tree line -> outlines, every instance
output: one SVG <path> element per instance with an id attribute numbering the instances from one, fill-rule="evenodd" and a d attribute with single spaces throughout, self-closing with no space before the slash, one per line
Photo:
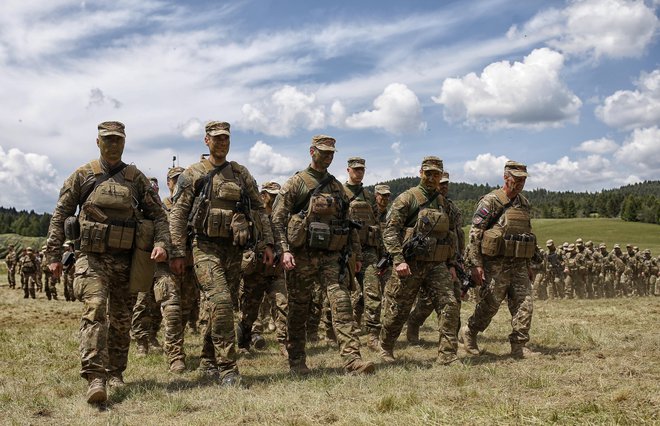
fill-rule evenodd
<path id="1" fill-rule="evenodd" d="M 24 211 L 18 211 L 14 208 L 8 208 L 0 207 L 0 234 L 14 233 L 25 236 L 40 237 L 46 236 L 52 215 L 47 213 L 39 214 L 31 210 L 30 212 Z"/>

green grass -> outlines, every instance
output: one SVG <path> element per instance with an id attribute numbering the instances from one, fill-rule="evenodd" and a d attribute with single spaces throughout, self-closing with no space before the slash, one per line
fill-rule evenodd
<path id="1" fill-rule="evenodd" d="M 2 424 L 130 424 L 153 425 L 195 424 L 274 424 L 297 425 L 326 424 L 348 425 L 365 424 L 387 425 L 472 424 L 658 424 L 660 420 L 660 328 L 660 304 L 657 298 L 543 301 L 535 302 L 530 347 L 544 354 L 534 359 L 515 361 L 507 356 L 509 349 L 510 316 L 504 304 L 479 342 L 486 355 L 472 359 L 459 350 L 463 362 L 446 367 L 435 365 L 438 338 L 435 319 L 430 318 L 420 332 L 425 343 L 417 348 L 400 341 L 395 350 L 398 362 L 390 366 L 379 365 L 375 375 L 368 377 L 343 376 L 337 349 L 320 344 L 310 346 L 308 363 L 315 372 L 307 378 L 290 377 L 286 362 L 279 354 L 272 334 L 266 335 L 270 347 L 239 361 L 239 367 L 250 386 L 248 390 L 221 389 L 191 369 L 181 376 L 168 375 L 166 361 L 159 353 L 137 359 L 132 346 L 124 389 L 110 390 L 110 401 L 103 410 L 84 403 L 85 382 L 80 378 L 77 339 L 81 303 L 49 302 L 41 292 L 36 300 L 22 300 L 20 290 L 9 290 L 0 276 L 0 419 Z M 200 337 L 186 335 L 186 348 L 190 368 L 198 364 Z M 475 307 L 473 303 L 464 303 L 461 316 L 464 323 Z M 364 349 L 364 357 L 378 362 L 376 355 Z"/>

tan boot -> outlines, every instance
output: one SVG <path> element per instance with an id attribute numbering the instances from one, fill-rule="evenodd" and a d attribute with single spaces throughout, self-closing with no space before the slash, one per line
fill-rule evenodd
<path id="1" fill-rule="evenodd" d="M 406 338 L 408 342 L 412 345 L 418 345 L 420 344 L 419 333 L 419 326 L 417 326 L 409 322 L 407 323 L 406 334 Z"/>
<path id="2" fill-rule="evenodd" d="M 91 404 L 95 404 L 102 403 L 106 402 L 107 398 L 106 385 L 105 379 L 96 377 L 88 379 L 88 389 L 86 394 L 87 402 Z"/>
<path id="3" fill-rule="evenodd" d="M 137 343 L 136 350 L 136 357 L 146 357 L 148 353 L 149 349 L 149 344 L 147 339 L 146 338 L 142 338 L 137 340 L 136 345 Z"/>
<path id="4" fill-rule="evenodd" d="M 526 347 L 524 343 L 511 343 L 511 355 L 513 358 L 520 359 L 534 357 L 542 355 L 540 352 L 536 352 Z"/>
<path id="5" fill-rule="evenodd" d="M 125 383 L 121 374 L 110 374 L 108 379 L 107 382 L 108 386 L 117 388 L 124 387 Z"/>
<path id="6" fill-rule="evenodd" d="M 311 373 L 311 369 L 308 368 L 306 364 L 305 360 L 294 360 L 296 361 L 289 360 L 290 370 L 291 373 L 297 375 L 307 375 Z"/>
<path id="7" fill-rule="evenodd" d="M 179 359 L 174 361 L 170 364 L 169 371 L 170 373 L 177 374 L 181 374 L 185 372 L 186 368 L 185 362 L 183 360 Z"/>
<path id="8" fill-rule="evenodd" d="M 371 333 L 369 333 L 367 337 L 367 346 L 371 351 L 378 352 L 380 348 L 379 340 L 379 336 L 375 334 Z"/>
<path id="9" fill-rule="evenodd" d="M 444 365 L 448 365 L 454 362 L 459 361 L 459 359 L 455 353 L 440 353 L 437 359 L 437 363 Z"/>
<path id="10" fill-rule="evenodd" d="M 381 359 L 384 363 L 392 363 L 396 361 L 393 354 L 393 350 L 391 349 L 386 349 L 382 347 L 382 342 L 380 345 L 379 351 L 379 355 Z"/>
<path id="11" fill-rule="evenodd" d="M 356 358 L 346 365 L 344 369 L 347 374 L 357 375 L 362 374 L 370 374 L 374 373 L 375 369 L 374 363 L 369 361 L 365 361 L 360 358 Z"/>
<path id="12" fill-rule="evenodd" d="M 463 343 L 466 351 L 470 354 L 475 355 L 479 355 L 480 351 L 477 344 L 477 336 L 478 332 L 473 331 L 466 325 L 461 328 L 459 335 L 459 341 Z"/>

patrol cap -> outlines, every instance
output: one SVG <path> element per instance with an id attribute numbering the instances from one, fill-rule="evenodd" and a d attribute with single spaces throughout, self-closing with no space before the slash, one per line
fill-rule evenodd
<path id="1" fill-rule="evenodd" d="M 158 183 L 158 179 L 155 177 L 150 177 L 149 180 L 153 182 Z"/>
<path id="2" fill-rule="evenodd" d="M 33 252 L 33 248 L 31 247 L 27 247 L 26 250 L 28 252 Z"/>
<path id="3" fill-rule="evenodd" d="M 567 242 L 563 242 L 562 246 L 563 248 L 567 248 L 569 245 L 569 243 Z"/>
<path id="4" fill-rule="evenodd" d="M 583 244 L 583 240 L 582 238 L 578 238 L 577 240 L 576 238 L 575 244 L 577 245 L 581 245 Z"/>
<path id="5" fill-rule="evenodd" d="M 554 245 L 554 241 L 552 239 L 549 239 L 548 241 L 547 239 L 546 246 L 549 247 Z"/>
<path id="6" fill-rule="evenodd" d="M 449 173 L 443 171 L 442 174 L 440 181 L 440 183 L 450 182 L 449 181 Z"/>
<path id="7" fill-rule="evenodd" d="M 391 194 L 390 188 L 389 185 L 381 184 L 377 185 L 375 185 L 375 192 L 378 194 L 384 195 L 388 195 Z"/>
<path id="8" fill-rule="evenodd" d="M 116 121 L 107 121 L 99 124 L 98 127 L 98 136 L 105 136 L 114 135 L 126 138 L 125 131 L 125 127 L 123 123 Z"/>
<path id="9" fill-rule="evenodd" d="M 67 240 L 63 245 L 63 247 L 73 246 L 74 244 L 74 242 L 70 240 Z"/>
<path id="10" fill-rule="evenodd" d="M 590 240 L 585 243 L 585 244 L 587 247 L 591 247 L 593 246 L 593 242 Z"/>
<path id="11" fill-rule="evenodd" d="M 565 249 L 568 251 L 575 251 L 575 244 L 569 244 L 567 248 Z"/>
<path id="12" fill-rule="evenodd" d="M 639 247 L 638 246 L 634 246 L 633 249 L 633 250 L 638 251 L 639 251 Z"/>
<path id="13" fill-rule="evenodd" d="M 443 161 L 439 157 L 433 156 L 428 156 L 423 158 L 422 165 L 422 171 L 436 171 L 443 172 Z"/>
<path id="14" fill-rule="evenodd" d="M 336 141 L 333 137 L 325 135 L 316 135 L 312 137 L 312 146 L 322 151 L 330 151 L 337 152 L 335 145 Z"/>
<path id="15" fill-rule="evenodd" d="M 614 244 L 613 248 L 615 249 L 619 249 L 621 248 L 619 243 L 615 243 L 617 244 Z"/>
<path id="16" fill-rule="evenodd" d="M 529 176 L 527 170 L 527 166 L 521 163 L 514 161 L 510 160 L 506 162 L 504 170 L 506 172 L 510 172 L 513 176 L 518 177 L 525 177 Z"/>
<path id="17" fill-rule="evenodd" d="M 211 121 L 206 124 L 205 129 L 206 134 L 210 136 L 226 135 L 230 136 L 230 124 L 226 122 L 215 121 Z"/>
<path id="18" fill-rule="evenodd" d="M 364 159 L 360 157 L 350 157 L 347 162 L 349 168 L 365 168 L 365 159 Z"/>
<path id="19" fill-rule="evenodd" d="M 43 245 L 40 250 L 46 250 L 47 248 L 47 246 L 45 245 Z"/>
<path id="20" fill-rule="evenodd" d="M 168 170 L 167 177 L 169 179 L 173 179 L 183 173 L 186 170 L 182 167 L 173 167 Z"/>
<path id="21" fill-rule="evenodd" d="M 606 244 L 604 243 L 600 243 L 599 247 L 600 249 L 607 248 Z"/>
<path id="22" fill-rule="evenodd" d="M 632 248 L 632 245 L 630 244 L 626 244 L 626 248 Z"/>
<path id="23" fill-rule="evenodd" d="M 275 195 L 279 194 L 280 188 L 281 190 L 281 186 L 278 182 L 270 181 L 263 184 L 262 185 L 261 192 L 267 192 L 270 194 Z"/>
<path id="24" fill-rule="evenodd" d="M 645 254 L 649 254 L 650 256 L 651 252 L 650 249 L 646 249 L 642 252 Z"/>

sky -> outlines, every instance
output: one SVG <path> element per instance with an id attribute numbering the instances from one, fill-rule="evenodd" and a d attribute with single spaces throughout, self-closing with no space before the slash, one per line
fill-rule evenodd
<path id="1" fill-rule="evenodd" d="M 177 2 L 160 0 L 74 1 L 2 0 L 0 16 L 0 206 L 52 213 L 63 182 L 77 167 L 99 156 L 96 144 L 97 124 L 114 119 L 125 123 L 127 138 L 123 159 L 161 181 L 161 196 L 167 196 L 165 177 L 175 155 L 179 166 L 189 166 L 208 150 L 203 143 L 205 122 L 215 120 L 231 122 L 231 159 L 247 166 L 259 184 L 272 179 L 281 182 L 308 165 L 311 136 L 324 133 L 336 137 L 338 150 L 330 171 L 340 180 L 346 179 L 346 160 L 354 155 L 366 158 L 366 185 L 404 176 L 417 176 L 424 155 L 440 156 L 453 182 L 501 184 L 503 165 L 509 158 L 529 165 L 528 189 L 592 191 L 660 178 L 660 44 L 659 0 L 505 1 L 414 1 L 372 0 L 323 2 L 258 0 Z"/>

